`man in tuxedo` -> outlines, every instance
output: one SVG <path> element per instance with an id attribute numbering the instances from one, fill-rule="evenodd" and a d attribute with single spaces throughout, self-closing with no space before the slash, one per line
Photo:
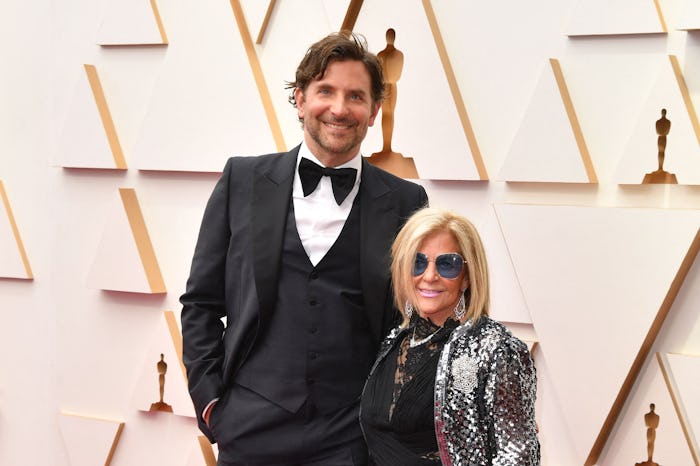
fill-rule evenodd
<path id="1" fill-rule="evenodd" d="M 220 466 L 259 465 L 351 466 L 367 464 L 367 454 L 358 421 L 359 397 L 381 341 L 395 321 L 388 271 L 390 243 L 408 215 L 428 203 L 424 188 L 371 166 L 360 154 L 360 146 L 381 105 L 385 86 L 379 61 L 359 35 L 331 34 L 309 47 L 288 87 L 303 130 L 303 142 L 289 152 L 229 159 L 206 207 L 185 293 L 181 296 L 182 310 L 183 354 L 191 394 L 202 432 L 218 446 Z"/>

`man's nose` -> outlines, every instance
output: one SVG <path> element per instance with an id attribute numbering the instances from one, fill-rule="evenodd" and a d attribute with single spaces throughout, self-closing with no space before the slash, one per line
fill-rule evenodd
<path id="1" fill-rule="evenodd" d="M 331 111 L 334 116 L 342 117 L 346 115 L 348 112 L 347 98 L 342 95 L 337 95 L 334 99 L 331 105 Z"/>

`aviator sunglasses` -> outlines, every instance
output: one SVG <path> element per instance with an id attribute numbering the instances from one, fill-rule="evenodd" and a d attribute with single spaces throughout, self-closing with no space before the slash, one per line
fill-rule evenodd
<path id="1" fill-rule="evenodd" d="M 445 253 L 437 256 L 434 260 L 436 269 L 439 275 L 446 279 L 454 279 L 459 276 L 463 268 L 463 264 L 466 262 L 460 254 L 454 253 Z M 413 276 L 418 276 L 423 274 L 431 261 L 425 254 L 418 252 L 416 255 L 412 272 Z"/>

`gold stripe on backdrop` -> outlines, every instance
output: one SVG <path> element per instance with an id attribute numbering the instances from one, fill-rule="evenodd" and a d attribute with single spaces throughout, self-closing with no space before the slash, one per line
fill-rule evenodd
<path id="1" fill-rule="evenodd" d="M 268 121 L 278 151 L 282 152 L 287 150 L 283 137 L 279 123 L 263 73 L 245 18 L 243 10 L 240 4 L 239 0 L 230 0 L 234 15 L 250 65 Z"/>
<path id="2" fill-rule="evenodd" d="M 566 110 L 572 130 L 574 134 L 581 158 L 583 163 L 590 183 L 598 183 L 598 181 L 586 143 L 568 90 L 561 68 L 559 61 L 556 59 L 550 59 L 550 61 L 560 94 Z"/>
<path id="3" fill-rule="evenodd" d="M 466 137 L 469 145 L 473 160 L 481 180 L 489 180 L 482 156 L 463 100 L 459 88 L 442 36 L 440 32 L 436 17 L 430 0 L 423 0 L 423 4 L 432 32 L 434 39 L 446 76 L 453 99 Z"/>
<path id="4" fill-rule="evenodd" d="M 121 169 L 126 169 L 127 167 L 123 152 L 117 134 L 116 130 L 103 90 L 97 71 L 94 65 L 85 64 L 84 66 L 88 79 L 100 116 L 108 141 L 115 163 L 116 168 Z"/>
<path id="5" fill-rule="evenodd" d="M 0 196 L 4 205 L 13 234 L 22 260 L 24 266 L 27 279 L 34 279 L 33 275 L 26 252 L 23 245 L 12 211 L 2 180 L 0 180 Z"/>
<path id="6" fill-rule="evenodd" d="M 150 0 L 150 2 L 152 9 L 158 28 L 161 38 L 162 44 L 169 44 L 168 40 L 162 20 L 155 0 Z"/>
<path id="7" fill-rule="evenodd" d="M 684 102 L 695 133 L 699 145 L 700 143 L 700 126 L 697 115 L 685 80 L 676 55 L 668 55 Z"/>
<path id="8" fill-rule="evenodd" d="M 151 293 L 157 294 L 167 292 L 155 254 L 137 198 L 135 190 L 130 188 L 120 188 L 119 191 L 128 219 L 146 276 L 150 287 Z"/>

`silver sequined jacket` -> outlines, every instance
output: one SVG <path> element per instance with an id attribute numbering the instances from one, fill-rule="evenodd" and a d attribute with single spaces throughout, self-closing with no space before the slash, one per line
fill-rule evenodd
<path id="1" fill-rule="evenodd" d="M 435 426 L 440 455 L 444 466 L 540 466 L 540 450 L 534 414 L 536 394 L 536 371 L 527 346 L 513 335 L 505 326 L 487 317 L 483 317 L 475 324 L 469 321 L 455 328 L 443 349 L 438 364 L 435 386 Z M 402 332 L 396 328 L 388 337 L 383 348 L 390 348 Z"/>

